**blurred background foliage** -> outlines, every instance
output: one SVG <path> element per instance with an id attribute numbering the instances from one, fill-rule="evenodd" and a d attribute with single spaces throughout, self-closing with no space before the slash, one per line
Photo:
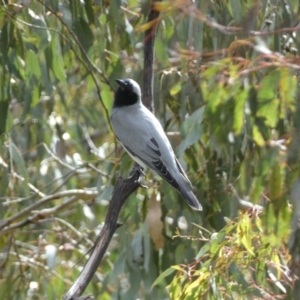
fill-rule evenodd
<path id="1" fill-rule="evenodd" d="M 155 49 L 155 113 L 164 126 L 179 159 L 186 170 L 204 209 L 201 213 L 192 211 L 174 190 L 150 172 L 143 179 L 149 189 L 140 189 L 127 200 L 118 218 L 124 225 L 118 229 L 96 274 L 86 291 L 98 299 L 242 299 L 299 299 L 299 249 L 298 218 L 300 214 L 299 149 L 300 143 L 299 104 L 299 3 L 295 0 L 228 0 L 208 1 L 169 0 L 154 3 L 160 14 Z M 144 31 L 150 26 L 147 22 L 151 1 L 52 1 L 3 1 L 0 12 L 0 96 L 0 250 L 0 299 L 60 299 L 77 277 L 86 259 L 82 258 L 91 247 L 105 217 L 117 171 L 127 177 L 133 162 L 116 141 L 112 132 L 109 119 L 116 79 L 130 77 L 142 84 Z"/>

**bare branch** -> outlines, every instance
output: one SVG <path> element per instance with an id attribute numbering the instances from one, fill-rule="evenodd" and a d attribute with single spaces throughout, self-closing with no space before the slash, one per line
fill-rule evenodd
<path id="1" fill-rule="evenodd" d="M 93 190 L 75 190 L 77 189 L 73 190 L 62 191 L 58 193 L 44 197 L 38 201 L 28 206 L 24 209 L 18 213 L 0 222 L 0 230 L 3 229 L 5 230 L 5 227 L 9 225 L 16 220 L 26 216 L 32 213 L 32 211 L 52 200 L 59 199 L 64 197 L 68 197 L 72 196 L 76 197 L 76 199 L 80 198 L 84 198 L 83 199 L 96 197 L 98 194 L 98 192 Z M 3 232 L 4 231 L 0 231 L 0 236 Z"/>
<path id="2" fill-rule="evenodd" d="M 99 234 L 93 248 L 93 251 L 90 257 L 79 276 L 72 286 L 66 294 L 63 299 L 66 300 L 77 299 L 83 292 L 93 276 L 97 269 L 104 255 L 112 237 L 117 228 L 120 226 L 118 222 L 118 216 L 121 209 L 126 200 L 130 194 L 137 190 L 140 186 L 139 177 L 140 175 L 137 171 L 133 176 L 129 178 L 124 180 L 121 176 L 119 176 L 114 189 L 112 197 L 106 217 L 104 225 Z"/>
<path id="3" fill-rule="evenodd" d="M 154 47 L 156 32 L 158 24 L 159 11 L 155 10 L 153 6 L 155 2 L 159 2 L 159 0 L 154 0 L 152 4 L 152 8 L 150 11 L 148 18 L 148 24 L 150 23 L 153 25 L 148 28 L 145 33 L 144 50 L 144 74 L 143 99 L 143 103 L 150 111 L 154 113 L 155 109 L 154 110 L 153 93 L 153 84 L 154 78 L 153 74 L 154 62 Z"/>

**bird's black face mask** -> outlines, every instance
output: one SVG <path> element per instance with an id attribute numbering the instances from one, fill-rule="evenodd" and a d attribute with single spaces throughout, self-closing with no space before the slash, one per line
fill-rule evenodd
<path id="1" fill-rule="evenodd" d="M 140 97 L 134 90 L 133 86 L 129 81 L 125 80 L 116 80 L 116 81 L 119 85 L 119 86 L 116 92 L 115 91 L 114 103 L 113 107 L 119 107 L 132 105 L 138 102 Z"/>

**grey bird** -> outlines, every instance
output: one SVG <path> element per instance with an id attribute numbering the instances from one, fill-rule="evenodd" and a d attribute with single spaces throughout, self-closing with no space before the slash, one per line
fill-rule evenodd
<path id="1" fill-rule="evenodd" d="M 116 79 L 119 86 L 115 93 L 114 102 L 110 118 L 112 126 L 117 138 L 128 153 L 141 167 L 148 167 L 158 174 L 180 193 L 187 203 L 195 210 L 203 210 L 192 190 L 191 184 L 186 174 L 176 158 L 170 143 L 160 123 L 156 118 L 143 104 L 141 100 L 141 89 L 137 82 L 131 79 Z"/>

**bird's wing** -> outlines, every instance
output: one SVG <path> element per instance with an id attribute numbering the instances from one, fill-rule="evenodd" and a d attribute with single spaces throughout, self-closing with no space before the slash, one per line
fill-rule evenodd
<path id="1" fill-rule="evenodd" d="M 187 177 L 177 161 L 171 146 L 160 123 L 148 109 L 141 105 L 142 106 L 131 107 L 120 109 L 116 109 L 113 113 L 111 117 L 112 124 L 114 128 L 115 133 L 119 140 L 127 151 L 133 158 L 137 158 L 137 162 L 141 161 L 148 167 L 156 172 L 171 185 L 176 189 L 180 191 L 179 178 L 174 178 L 178 172 L 182 174 L 185 179 Z"/>
<path id="2" fill-rule="evenodd" d="M 136 157 L 151 169 L 158 173 L 160 176 L 176 189 L 180 191 L 180 187 L 177 181 L 171 173 L 163 160 L 163 158 L 157 142 L 153 136 L 146 144 L 146 148 L 140 143 L 133 147 L 133 144 L 129 145 L 122 143 L 125 149 L 134 157 Z M 169 155 L 174 155 L 172 150 L 172 153 Z M 173 159 L 175 160 L 175 156 Z"/>
<path id="3" fill-rule="evenodd" d="M 190 185 L 191 185 L 191 183 L 185 172 L 182 168 L 176 157 L 175 158 L 176 164 L 178 169 L 181 174 Z"/>

